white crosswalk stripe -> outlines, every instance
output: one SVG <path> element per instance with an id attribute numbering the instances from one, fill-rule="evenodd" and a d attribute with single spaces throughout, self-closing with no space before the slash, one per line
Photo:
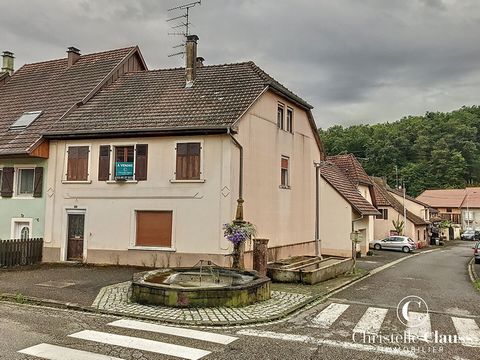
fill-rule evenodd
<path id="1" fill-rule="evenodd" d="M 419 340 L 429 342 L 432 338 L 432 332 L 430 316 L 428 313 L 422 313 L 409 311 L 408 316 L 409 314 L 409 320 L 407 324 L 407 332 L 411 337 Z"/>
<path id="2" fill-rule="evenodd" d="M 348 309 L 349 305 L 345 304 L 332 303 L 319 313 L 312 321 L 315 326 L 323 328 L 328 328 Z"/>
<path id="3" fill-rule="evenodd" d="M 474 319 L 452 317 L 452 320 L 458 335 L 460 341 L 464 346 L 473 347 L 480 347 L 480 328 L 476 323 Z"/>
<path id="4" fill-rule="evenodd" d="M 151 332 L 158 333 L 199 340 L 220 344 L 226 345 L 233 342 L 239 338 L 214 333 L 175 327 L 160 325 L 139 321 L 123 319 L 108 324 L 108 325 L 118 327 Z"/>
<path id="5" fill-rule="evenodd" d="M 353 332 L 357 333 L 378 334 L 389 309 L 369 307 L 355 327 Z"/>
<path id="6" fill-rule="evenodd" d="M 69 337 L 117 346 L 166 355 L 192 360 L 197 360 L 211 353 L 209 351 L 167 343 L 146 339 L 102 332 L 89 330 L 85 330 L 74 334 L 68 336 Z"/>
<path id="7" fill-rule="evenodd" d="M 40 344 L 18 351 L 20 353 L 44 359 L 51 360 L 122 360 L 122 359 L 115 357 L 98 354 L 93 353 L 64 347 L 47 344 Z"/>

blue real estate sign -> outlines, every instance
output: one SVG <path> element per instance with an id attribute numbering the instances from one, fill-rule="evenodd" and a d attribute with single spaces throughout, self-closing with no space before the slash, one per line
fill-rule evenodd
<path id="1" fill-rule="evenodd" d="M 116 162 L 115 165 L 115 177 L 118 179 L 129 179 L 133 178 L 134 171 L 133 164 L 132 162 Z"/>

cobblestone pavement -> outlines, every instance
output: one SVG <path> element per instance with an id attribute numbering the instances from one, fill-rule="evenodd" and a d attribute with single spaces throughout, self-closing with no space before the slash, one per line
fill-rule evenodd
<path id="1" fill-rule="evenodd" d="M 312 301 L 314 297 L 313 295 L 302 294 L 278 291 L 272 291 L 271 295 L 271 299 L 252 305 L 239 308 L 229 308 L 225 307 L 213 308 L 198 308 L 182 309 L 169 307 L 142 305 L 130 302 L 129 297 L 131 282 L 125 282 L 113 285 L 102 288 L 100 292 L 92 305 L 94 308 L 118 314 L 123 314 L 131 316 L 136 316 L 180 324 L 193 325 L 237 325 L 263 322 L 276 319 L 284 316 L 294 311 L 300 307 Z"/>

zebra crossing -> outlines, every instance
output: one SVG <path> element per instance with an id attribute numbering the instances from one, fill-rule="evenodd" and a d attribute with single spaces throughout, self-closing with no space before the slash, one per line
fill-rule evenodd
<path id="1" fill-rule="evenodd" d="M 444 316 L 451 318 L 449 324 L 455 333 L 450 335 L 456 335 L 460 344 L 470 347 L 480 347 L 480 332 L 479 321 L 472 318 L 464 318 L 442 314 L 436 315 L 442 318 L 441 322 L 445 322 Z M 352 330 L 353 333 L 364 333 L 372 335 L 376 335 L 380 334 L 383 327 L 386 316 L 390 311 L 395 312 L 397 310 L 371 306 L 368 306 L 361 317 L 357 321 Z M 405 333 L 421 341 L 429 342 L 433 340 L 434 332 L 434 327 L 432 327 L 432 314 L 409 311 L 409 320 L 405 326 L 398 322 L 397 326 L 403 326 Z M 345 314 L 347 310 L 354 306 L 358 307 L 363 305 L 354 305 L 333 302 L 322 310 L 311 319 L 308 326 L 316 328 L 327 329 L 331 330 L 339 323 L 342 318 L 346 318 Z M 350 316 L 348 320 L 352 320 Z"/>
<path id="2" fill-rule="evenodd" d="M 111 332 L 105 332 L 93 330 L 85 330 L 68 335 L 68 337 L 94 343 L 120 347 L 135 350 L 162 355 L 176 357 L 181 359 L 194 360 L 201 359 L 212 353 L 208 350 L 181 345 L 133 336 L 122 335 Z M 236 337 L 209 332 L 162 325 L 133 320 L 122 319 L 106 324 L 112 329 L 124 329 L 163 335 L 179 338 L 195 340 L 220 345 L 227 345 L 237 340 Z M 42 359 L 51 360 L 63 360 L 67 359 L 82 360 L 126 360 L 121 358 L 96 353 L 77 349 L 50 344 L 43 343 L 18 351 L 19 353 Z"/>

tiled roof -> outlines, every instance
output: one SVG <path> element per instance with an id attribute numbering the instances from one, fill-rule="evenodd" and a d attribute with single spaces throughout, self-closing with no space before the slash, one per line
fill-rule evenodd
<path id="1" fill-rule="evenodd" d="M 437 208 L 460 208 L 465 199 L 466 191 L 465 189 L 441 189 L 437 190 L 426 190 L 416 198 L 420 201 L 428 204 L 432 207 Z"/>
<path id="2" fill-rule="evenodd" d="M 409 200 L 425 207 L 430 207 L 430 205 L 406 194 L 405 193 L 405 198 Z M 389 187 L 388 190 L 390 192 L 398 196 L 404 197 L 403 190 L 400 190 L 394 189 Z"/>
<path id="3" fill-rule="evenodd" d="M 389 193 L 389 188 L 383 179 L 379 178 L 372 177 L 374 185 L 374 189 L 377 202 L 377 206 L 390 206 L 394 208 L 398 213 L 403 214 L 404 212 L 404 208 L 403 204 L 396 199 L 393 195 Z M 406 214 L 407 219 L 416 225 L 428 225 L 428 222 L 424 220 L 407 209 Z"/>
<path id="4" fill-rule="evenodd" d="M 352 182 L 356 185 L 360 184 L 370 186 L 368 185 L 373 185 L 371 179 L 365 171 L 363 167 L 357 159 L 353 154 L 341 154 L 343 155 L 328 156 L 327 159 L 328 161 L 332 162 L 340 168 Z"/>
<path id="5" fill-rule="evenodd" d="M 82 55 L 78 61 L 67 69 L 67 58 L 24 65 L 14 74 L 6 84 L 0 87 L 0 155 L 19 154 L 26 154 L 29 148 L 38 141 L 43 133 L 71 107 L 89 94 L 127 55 L 137 47 L 119 49 L 92 54 Z M 42 110 L 42 115 L 28 127 L 23 130 L 10 130 L 9 127 L 25 112 Z"/>
<path id="6" fill-rule="evenodd" d="M 56 123 L 46 134 L 49 137 L 68 135 L 96 133 L 118 133 L 136 131 L 162 131 L 178 129 L 204 129 L 227 128 L 233 125 L 263 91 L 272 84 L 288 94 L 309 110 L 309 105 L 274 80 L 252 62 L 197 67 L 197 77 L 193 86 L 189 88 L 185 88 L 185 69 L 181 68 L 149 71 L 127 74 L 99 93 L 90 101 Z"/>
<path id="7" fill-rule="evenodd" d="M 361 215 L 375 215 L 379 214 L 375 207 L 366 200 L 352 183 L 345 175 L 343 171 L 333 163 L 327 161 L 321 163 L 320 172 L 321 176 L 346 200 L 350 203 L 353 208 Z"/>
<path id="8" fill-rule="evenodd" d="M 461 207 L 464 208 L 468 208 L 466 207 L 473 208 L 480 208 L 480 187 L 467 187 L 466 190 L 466 195 L 462 203 Z"/>

